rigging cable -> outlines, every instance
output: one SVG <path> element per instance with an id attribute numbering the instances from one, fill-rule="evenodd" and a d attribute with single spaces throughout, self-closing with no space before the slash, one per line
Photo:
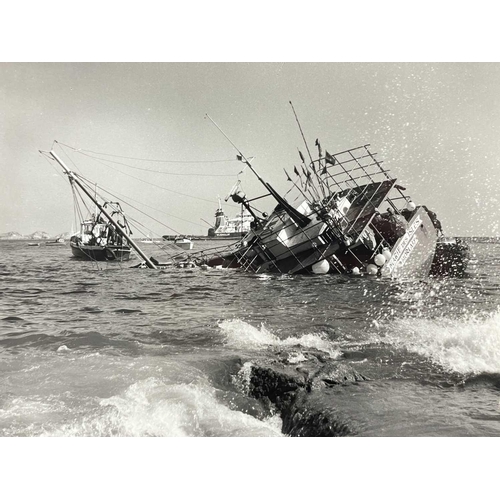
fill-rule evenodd
<path id="1" fill-rule="evenodd" d="M 148 182 L 130 175 L 107 164 L 101 162 L 108 162 L 112 161 L 102 158 L 98 158 L 80 152 L 85 150 L 80 150 L 66 144 L 54 141 L 61 146 L 64 146 L 72 150 L 98 162 L 107 167 L 111 168 L 124 175 L 126 175 L 134 179 L 139 180 L 148 184 L 182 196 L 185 196 L 215 204 L 215 201 L 196 197 L 164 188 L 155 184 L 149 183 Z M 112 162 L 133 168 L 158 173 L 164 173 L 168 175 L 179 175 L 202 176 L 218 176 L 220 175 L 202 174 L 182 174 L 161 172 L 137 167 L 118 162 Z M 212 162 L 216 162 L 239 161 L 235 159 L 236 160 L 212 160 Z M 224 174 L 225 177 L 232 177 L 236 174 Z M 144 160 L 147 161 L 156 161 L 161 162 L 164 160 Z M 238 177 L 242 172 L 235 175 Z M 226 206 L 231 206 L 227 204 L 223 204 Z M 97 153 L 101 155 L 105 153 Z M 109 155 L 113 157 L 117 155 Z M 202 161 L 196 162 L 203 163 Z M 72 160 L 72 163 L 76 166 Z"/>
<path id="2" fill-rule="evenodd" d="M 95 151 L 78 148 L 78 149 L 68 145 L 61 142 L 55 141 L 57 143 L 63 146 L 65 146 L 77 152 L 82 152 L 82 151 L 105 156 L 110 156 L 118 158 L 135 160 L 152 162 L 167 163 L 193 164 L 198 163 L 212 163 L 235 162 L 239 160 L 235 159 L 215 160 L 165 160 L 149 159 L 116 155 L 111 154 L 107 153 L 95 152 Z"/>
<path id="3" fill-rule="evenodd" d="M 81 171 L 73 160 L 64 149 L 65 148 L 60 147 L 61 152 L 64 154 L 73 165 L 76 170 L 81 173 Z M 54 143 L 59 145 L 60 144 L 56 141 L 54 141 Z"/>
<path id="4" fill-rule="evenodd" d="M 80 206 L 76 197 L 75 189 L 69 177 L 70 185 L 72 189 L 73 197 L 74 212 L 75 222 L 78 227 L 77 220 L 77 210 L 80 215 L 81 220 L 84 220 L 82 215 Z M 47 153 L 43 151 L 39 151 L 45 159 L 54 170 L 58 176 L 65 180 L 66 178 L 59 170 L 55 168 L 52 158 L 47 156 Z M 82 198 L 82 203 L 84 204 L 86 209 L 89 210 L 85 203 L 85 202 Z"/>
<path id="5" fill-rule="evenodd" d="M 172 217 L 191 224 L 198 226 L 198 223 L 185 219 L 179 217 L 165 212 L 154 207 L 152 207 L 132 198 L 128 196 L 110 191 L 105 189 L 100 186 L 100 189 L 114 197 L 115 197 L 124 203 L 130 206 L 135 209 L 135 207 L 129 203 L 124 200 L 119 198 L 121 196 L 130 200 L 134 202 L 161 213 L 170 217 Z M 79 178 L 91 183 L 91 181 L 83 176 L 79 176 Z M 172 230 L 174 229 L 168 228 Z M 176 232 L 178 231 L 173 230 Z"/>
<path id="6" fill-rule="evenodd" d="M 127 214 L 127 220 L 134 222 L 133 226 L 138 232 L 144 236 L 146 236 L 146 233 L 141 231 L 140 226 L 146 231 L 151 232 L 150 229 L 136 219 Z M 118 196 L 117 198 L 121 201 L 126 204 L 160 224 L 164 226 L 168 229 L 178 234 L 180 234 L 179 232 L 156 219 L 152 217 L 126 202 L 125 200 L 121 200 Z M 164 246 L 162 246 L 155 244 L 156 247 L 163 251 L 166 255 L 170 256 L 165 250 Z M 83 180 L 80 175 L 79 178 L 86 187 L 89 188 L 88 181 L 87 179 Z M 107 201 L 100 193 L 97 196 L 101 199 L 103 203 Z M 100 191 L 104 191 L 113 196 L 114 195 L 105 189 L 100 186 Z M 185 252 L 180 252 L 170 258 L 174 258 L 184 253 Z M 167 246 L 175 246 L 175 244 L 167 244 Z"/>
<path id="7" fill-rule="evenodd" d="M 87 157 L 95 159 L 128 167 L 133 169 L 155 173 L 166 175 L 179 176 L 192 176 L 201 177 L 199 176 L 208 177 L 233 177 L 235 174 L 214 174 L 192 173 L 180 173 L 166 172 L 162 171 L 143 168 L 135 166 L 125 163 L 102 158 L 96 157 L 88 154 L 81 151 L 75 151 L 80 154 Z"/>
<path id="8" fill-rule="evenodd" d="M 213 204 L 215 203 L 215 201 L 202 198 L 187 194 L 177 192 L 173 190 L 168 189 L 146 181 L 145 180 L 131 175 L 121 171 L 111 166 L 106 164 L 102 161 L 98 159 L 93 157 L 88 157 L 95 161 L 122 174 L 149 185 L 171 193 L 178 194 L 176 195 L 184 196 Z"/>
<path id="9" fill-rule="evenodd" d="M 149 218 L 162 225 L 168 229 L 178 234 L 182 234 L 180 232 L 170 227 L 162 222 L 139 209 L 117 196 L 111 192 L 105 189 L 101 186 L 99 186 L 99 189 L 115 197 L 120 201 L 131 207 Z M 87 179 L 83 180 L 81 176 L 78 176 L 82 182 L 88 183 L 87 182 L 89 181 Z M 100 194 L 99 196 L 104 200 L 104 199 Z"/>

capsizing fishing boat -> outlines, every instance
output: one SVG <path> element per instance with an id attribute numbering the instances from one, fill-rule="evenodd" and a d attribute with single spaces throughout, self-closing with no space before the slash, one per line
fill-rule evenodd
<path id="1" fill-rule="evenodd" d="M 440 267 L 434 260 L 446 261 L 452 253 L 461 259 L 461 270 L 465 269 L 468 259 L 467 252 L 458 252 L 454 244 L 440 245 L 440 253 L 435 253 L 443 229 L 436 215 L 424 205 L 416 205 L 406 193 L 406 188 L 397 181 L 370 150 L 368 144 L 331 154 L 322 150 L 320 142 L 316 140 L 318 155 L 314 160 L 306 144 L 309 162 L 299 150 L 301 164 L 299 168 L 294 166 L 292 177 L 285 171 L 287 178 L 298 197 L 296 203 L 290 203 L 260 176 L 238 148 L 238 158 L 250 168 L 277 204 L 270 216 L 257 216 L 244 191 L 238 190 L 231 195 L 232 200 L 241 204 L 254 216 L 250 231 L 231 251 L 207 258 L 202 262 L 211 267 L 238 268 L 254 273 L 317 274 L 337 273 L 358 275 L 363 274 L 402 278 L 426 278 L 433 267 L 438 271 Z M 446 271 L 453 271 L 448 265 Z"/>

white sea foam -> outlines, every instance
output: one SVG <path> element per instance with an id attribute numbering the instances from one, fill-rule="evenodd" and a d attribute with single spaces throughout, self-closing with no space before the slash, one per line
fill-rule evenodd
<path id="1" fill-rule="evenodd" d="M 262 325 L 260 329 L 253 326 L 239 319 L 235 319 L 231 320 L 223 320 L 218 326 L 225 333 L 227 344 L 233 347 L 253 349 L 265 348 L 270 345 L 277 345 L 280 343 L 280 339 L 275 335 L 270 332 Z"/>
<path id="2" fill-rule="evenodd" d="M 259 350 L 260 349 L 265 349 L 271 346 L 278 347 L 292 347 L 297 346 L 317 349 L 329 354 L 333 358 L 339 357 L 341 353 L 336 345 L 334 344 L 323 335 L 318 333 L 311 333 L 305 334 L 299 337 L 289 337 L 282 339 L 267 330 L 263 324 L 259 329 L 239 319 L 224 320 L 219 324 L 219 328 L 224 332 L 227 344 L 235 348 Z"/>
<path id="3" fill-rule="evenodd" d="M 167 384 L 159 378 L 151 377 L 130 385 L 123 393 L 101 400 L 101 411 L 95 412 L 93 416 L 86 416 L 81 420 L 61 427 L 55 431 L 48 431 L 48 435 L 81 436 L 166 436 L 171 437 L 196 436 L 281 436 L 281 421 L 277 416 L 263 421 L 242 412 L 231 410 L 216 399 L 215 389 L 207 384 Z"/>
<path id="4" fill-rule="evenodd" d="M 500 373 L 500 310 L 488 316 L 472 316 L 462 319 L 439 319 L 411 318 L 396 320 L 389 328 L 386 338 L 393 344 L 424 356 L 448 370 L 466 374 L 473 373 Z"/>
<path id="5" fill-rule="evenodd" d="M 12 358 L 8 370 L 13 371 L 12 380 L 14 390 L 0 393 L 0 434 L 4 436 L 250 436 L 282 436 L 280 417 L 274 417 L 262 420 L 237 409 L 238 405 L 228 405 L 227 401 L 231 394 L 219 393 L 205 373 L 185 359 L 181 360 L 164 357 L 132 358 L 102 355 L 97 357 L 75 356 L 70 364 L 68 358 L 54 351 L 40 354 Z M 39 366 L 36 378 L 24 367 Z"/>

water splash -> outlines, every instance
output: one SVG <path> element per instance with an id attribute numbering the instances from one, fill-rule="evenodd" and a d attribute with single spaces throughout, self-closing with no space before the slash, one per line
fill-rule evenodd
<path id="1" fill-rule="evenodd" d="M 239 411 L 232 410 L 217 400 L 215 390 L 207 384 L 167 384 L 156 378 L 149 378 L 132 385 L 122 394 L 101 401 L 101 406 L 108 410 L 103 420 L 108 427 L 125 436 L 240 436 L 244 435 L 259 436 L 281 436 L 281 422 L 274 418 L 262 421 Z"/>
<path id="2" fill-rule="evenodd" d="M 460 319 L 440 318 L 436 319 L 422 318 L 407 318 L 394 321 L 390 326 L 386 334 L 386 340 L 398 347 L 406 349 L 428 358 L 433 362 L 441 365 L 444 369 L 465 374 L 492 373 L 500 373 L 500 310 L 485 316 L 473 315 Z"/>
<path id="3" fill-rule="evenodd" d="M 239 405 L 238 395 L 233 402 L 234 393 L 213 386 L 210 377 L 196 366 L 192 354 L 184 358 L 177 356 L 174 360 L 164 356 L 141 358 L 120 357 L 98 352 L 89 352 L 73 349 L 67 352 L 56 350 L 41 353 L 33 349 L 4 360 L 3 368 L 11 374 L 12 390 L 0 392 L 0 435 L 7 436 L 273 436 L 282 436 L 281 429 L 282 423 L 279 417 L 264 418 L 261 414 L 255 415 L 244 405 Z"/>
<path id="4" fill-rule="evenodd" d="M 238 348 L 259 349 L 263 349 L 270 345 L 279 345 L 280 339 L 269 331 L 262 325 L 260 329 L 257 328 L 239 319 L 235 319 L 231 320 L 223 320 L 218 326 L 225 333 L 227 345 Z"/>
<path id="5" fill-rule="evenodd" d="M 339 357 L 341 353 L 337 346 L 320 333 L 311 333 L 305 334 L 299 337 L 289 337 L 281 339 L 276 335 L 268 331 L 263 324 L 259 329 L 239 319 L 233 319 L 231 320 L 225 320 L 219 323 L 219 327 L 225 334 L 227 344 L 232 347 L 242 349 L 250 349 L 255 350 L 266 349 L 271 346 L 274 347 L 300 347 L 319 350 L 328 354 L 333 358 Z"/>
<path id="6" fill-rule="evenodd" d="M 168 384 L 158 378 L 151 377 L 130 385 L 123 393 L 101 400 L 98 408 L 79 419 L 55 427 L 47 428 L 40 434 L 44 436 L 161 436 L 172 437 L 195 436 L 281 436 L 281 420 L 277 417 L 261 420 L 242 412 L 232 410 L 217 400 L 215 390 L 207 384 Z"/>

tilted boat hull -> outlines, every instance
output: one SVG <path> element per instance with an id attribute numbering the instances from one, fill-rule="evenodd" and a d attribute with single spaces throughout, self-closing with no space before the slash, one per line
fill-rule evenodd
<path id="1" fill-rule="evenodd" d="M 268 272 L 277 272 L 290 274 L 305 273 L 313 273 L 312 266 L 322 260 L 329 263 L 329 273 L 341 273 L 354 267 L 355 262 L 350 263 L 346 258 L 349 254 L 337 241 L 324 242 L 328 239 L 328 231 L 320 235 L 312 242 L 316 245 L 298 245 L 287 252 L 278 253 L 278 258 L 268 259 L 257 267 L 251 267 L 254 262 L 248 259 L 249 252 L 244 249 L 212 261 L 209 265 L 221 265 L 225 267 L 241 267 L 252 270 L 257 273 Z M 391 258 L 384 265 L 379 267 L 379 274 L 386 277 L 422 279 L 429 275 L 434 259 L 437 237 L 436 229 L 424 208 L 419 208 L 411 218 L 408 225 L 408 230 L 397 241 L 394 245 Z M 259 258 L 266 251 L 275 250 L 279 244 L 268 241 L 269 248 L 263 249 L 259 245 L 259 251 L 255 251 L 255 244 L 251 248 Z"/>
<path id="2" fill-rule="evenodd" d="M 412 279 L 424 278 L 428 276 L 434 259 L 437 237 L 437 232 L 427 212 L 422 207 L 418 208 L 409 221 L 407 230 L 404 235 L 400 237 L 393 247 L 391 257 L 380 270 L 381 276 L 388 276 L 398 278 L 414 278 Z"/>

